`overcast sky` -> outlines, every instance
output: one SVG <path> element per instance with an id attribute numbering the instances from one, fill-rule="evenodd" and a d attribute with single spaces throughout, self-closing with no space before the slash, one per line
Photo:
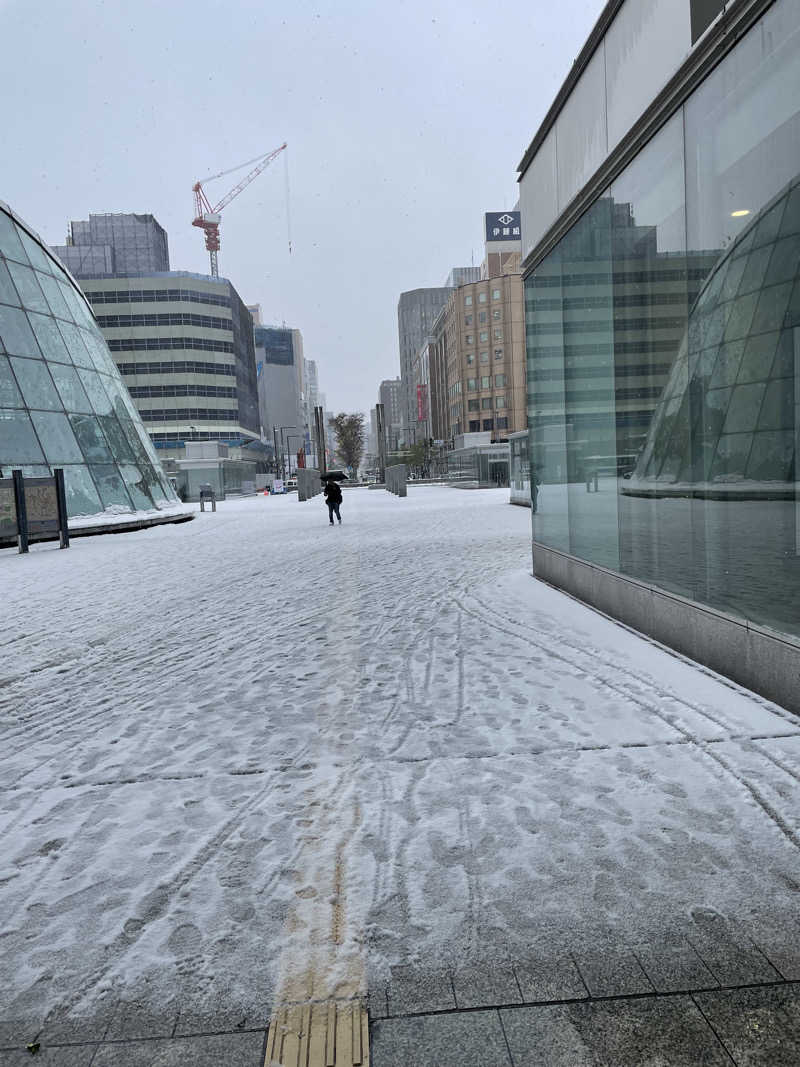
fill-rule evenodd
<path id="1" fill-rule="evenodd" d="M 482 259 L 482 212 L 511 208 L 517 197 L 516 166 L 600 12 L 605 0 L 357 0 L 330 2 L 245 0 L 0 0 L 0 36 L 3 46 L 0 196 L 51 244 L 63 243 L 68 221 L 101 212 L 152 212 L 168 232 L 172 269 L 209 272 L 202 233 L 193 227 L 192 182 L 288 142 L 293 253 L 288 252 L 284 166 L 279 160 L 255 180 L 222 215 L 220 273 L 230 278 L 246 303 L 260 302 L 266 322 L 290 324 L 302 330 L 306 356 L 317 360 L 329 408 L 365 411 L 376 402 L 379 380 L 399 374 L 396 306 L 400 291 L 443 284 L 450 267 Z M 221 197 L 239 178 L 237 174 L 209 185 L 209 195 Z"/>

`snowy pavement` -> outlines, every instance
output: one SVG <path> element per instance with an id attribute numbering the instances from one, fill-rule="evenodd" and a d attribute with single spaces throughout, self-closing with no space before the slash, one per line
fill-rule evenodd
<path id="1" fill-rule="evenodd" d="M 0 552 L 0 602 L 3 606 L 0 671 L 0 1005 L 0 1036 L 47 1020 L 107 1019 L 121 997 L 168 1035 L 236 1019 L 262 1026 L 273 1001 L 381 989 L 406 972 L 433 975 L 443 967 L 497 968 L 506 960 L 600 953 L 619 945 L 653 945 L 688 937 L 698 946 L 715 922 L 782 958 L 797 926 L 800 865 L 800 719 L 669 654 L 530 577 L 530 512 L 507 504 L 507 492 L 411 487 L 405 501 L 367 489 L 345 492 L 342 527 L 330 529 L 320 498 L 300 505 L 295 496 L 227 501 L 190 523 L 117 536 L 77 538 L 67 552 L 40 545 L 26 557 Z M 800 978 L 797 954 L 781 977 Z"/>

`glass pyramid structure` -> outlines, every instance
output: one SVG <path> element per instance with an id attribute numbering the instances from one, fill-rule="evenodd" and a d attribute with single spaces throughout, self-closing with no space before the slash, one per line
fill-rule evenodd
<path id="1" fill-rule="evenodd" d="M 83 294 L 68 273 L 38 237 L 7 206 L 0 201 L 0 470 L 5 477 L 15 468 L 30 476 L 44 476 L 57 466 L 64 469 L 69 517 L 149 511 L 178 504 L 178 497 L 163 472 L 154 449 Z"/>

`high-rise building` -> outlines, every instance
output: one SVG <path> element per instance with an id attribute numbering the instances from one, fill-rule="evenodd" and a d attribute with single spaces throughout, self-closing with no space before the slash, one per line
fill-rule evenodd
<path id="1" fill-rule="evenodd" d="M 117 213 L 90 214 L 88 220 L 71 221 L 65 245 L 54 246 L 53 250 L 76 278 L 101 274 L 123 274 L 128 273 L 151 274 L 170 270 L 167 233 L 151 214 Z"/>
<path id="2" fill-rule="evenodd" d="M 222 441 L 233 445 L 260 439 L 252 319 L 232 284 L 226 279 L 175 271 L 161 274 L 81 277 L 80 285 L 92 305 L 96 318 L 142 419 L 158 448 L 173 458 L 182 458 L 185 441 Z"/>
<path id="3" fill-rule="evenodd" d="M 401 395 L 401 443 L 407 445 L 414 443 L 417 431 L 417 395 L 414 368 L 421 347 L 452 290 L 448 287 L 415 289 L 401 294 L 398 303 L 398 317 Z"/>
<path id="4" fill-rule="evenodd" d="M 301 445 L 306 446 L 305 419 L 303 385 L 304 380 L 302 335 L 299 330 L 286 327 L 270 326 L 259 326 L 254 329 L 258 388 L 258 401 L 261 430 L 266 440 L 277 439 L 279 450 L 286 455 L 294 456 Z"/>
<path id="5" fill-rule="evenodd" d="M 405 442 L 404 402 L 402 380 L 398 378 L 381 381 L 379 389 L 379 401 L 384 407 L 384 421 L 387 449 L 391 451 L 397 451 Z"/>
<path id="6" fill-rule="evenodd" d="M 525 341 L 521 274 L 515 273 L 470 283 L 455 290 L 450 297 L 433 338 L 435 366 L 440 353 L 446 361 L 446 377 L 448 430 L 445 436 L 452 438 L 465 433 L 490 431 L 493 441 L 506 441 L 508 434 L 526 428 Z"/>

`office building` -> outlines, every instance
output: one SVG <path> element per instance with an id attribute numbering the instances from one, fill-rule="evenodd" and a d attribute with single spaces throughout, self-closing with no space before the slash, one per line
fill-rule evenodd
<path id="1" fill-rule="evenodd" d="M 417 434 L 417 395 L 414 368 L 421 347 L 452 290 L 448 287 L 415 289 L 401 294 L 398 305 L 398 321 L 401 380 L 401 424 L 400 443 L 407 447 L 415 442 Z"/>
<path id="2" fill-rule="evenodd" d="M 162 274 L 83 277 L 80 282 L 125 382 L 154 443 L 165 456 L 180 458 L 185 441 L 221 441 L 233 446 L 259 439 L 259 426 L 252 321 L 236 290 L 227 279 L 175 271 Z"/>
<path id="3" fill-rule="evenodd" d="M 515 273 L 463 285 L 451 294 L 437 332 L 438 345 L 443 347 L 446 364 L 448 438 L 452 438 L 465 433 L 490 432 L 492 442 L 506 441 L 509 434 L 526 427 L 525 347 L 521 274 Z"/>
<path id="4" fill-rule="evenodd" d="M 70 221 L 66 244 L 52 249 L 76 278 L 101 274 L 122 274 L 128 272 L 146 274 L 170 271 L 167 233 L 151 214 L 107 213 L 90 216 L 87 220 Z"/>
<path id="5" fill-rule="evenodd" d="M 379 389 L 379 401 L 384 407 L 384 421 L 387 452 L 396 451 L 405 446 L 405 439 L 406 425 L 404 419 L 404 398 L 402 382 L 400 378 L 382 380 Z"/>
<path id="6" fill-rule="evenodd" d="M 295 467 L 297 450 L 306 444 L 305 428 L 303 355 L 302 336 L 299 330 L 286 327 L 270 326 L 258 326 L 254 330 L 255 338 L 259 414 L 261 429 L 265 439 L 276 440 L 281 454 L 290 457 L 291 470 Z"/>
<path id="7" fill-rule="evenodd" d="M 800 499 L 797 480 L 800 379 L 800 283 L 797 272 L 800 243 L 800 10 L 791 0 L 692 0 L 684 5 L 658 0 L 609 2 L 520 165 L 531 477 L 539 492 L 532 530 L 535 573 L 780 703 L 797 708 L 800 661 Z"/>
<path id="8" fill-rule="evenodd" d="M 151 521 L 140 513 L 175 508 L 177 499 L 83 294 L 33 231 L 5 205 L 0 202 L 0 353 L 0 427 L 0 467 L 6 476 L 15 468 L 32 477 L 49 475 L 54 467 L 63 467 L 69 517 L 96 516 L 101 526 L 105 509 L 130 511 L 130 522 Z"/>

